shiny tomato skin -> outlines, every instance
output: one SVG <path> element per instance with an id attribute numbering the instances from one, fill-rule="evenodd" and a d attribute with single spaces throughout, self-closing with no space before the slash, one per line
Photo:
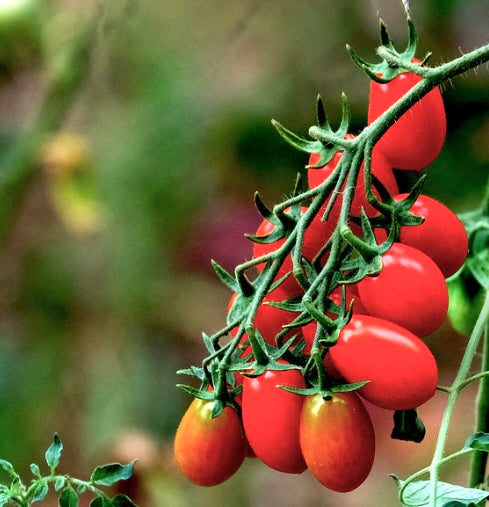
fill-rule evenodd
<path id="1" fill-rule="evenodd" d="M 444 276 L 433 260 L 420 250 L 400 243 L 395 243 L 382 257 L 382 270 L 378 276 L 365 278 L 358 283 L 358 289 L 361 301 L 368 314 L 396 323 L 420 337 L 426 336 L 433 332 L 442 324 L 446 317 L 448 309 L 448 292 Z"/>
<path id="2" fill-rule="evenodd" d="M 442 98 L 439 88 L 434 88 L 400 117 L 385 133 L 375 145 L 382 152 L 387 162 L 397 169 L 418 171 L 429 165 L 439 154 L 443 146 L 446 134 L 446 116 Z M 410 73 L 402 73 L 388 83 L 379 83 L 371 80 L 368 116 L 369 125 L 402 97 L 421 80 L 420 76 Z"/>
<path id="3" fill-rule="evenodd" d="M 309 469 L 319 482 L 331 490 L 338 492 L 348 492 L 360 486 L 370 473 L 375 455 L 375 435 L 372 423 L 367 411 L 359 398 L 353 391 L 344 393 L 335 393 L 331 399 L 325 400 L 319 395 L 309 396 L 304 403 L 300 426 L 300 442 L 303 455 Z"/>
<path id="4" fill-rule="evenodd" d="M 297 370 L 274 371 L 270 370 L 255 378 L 245 377 L 243 383 L 242 414 L 244 430 L 249 443 L 256 456 L 270 467 L 281 472 L 299 474 L 307 468 L 302 456 L 299 440 L 299 425 L 304 397 L 299 395 L 288 392 L 278 387 L 280 385 L 302 388 L 306 387 L 301 373 Z"/>
<path id="5" fill-rule="evenodd" d="M 212 486 L 222 483 L 234 474 L 240 467 L 246 455 L 247 445 L 239 415 L 233 408 L 227 406 L 219 416 L 211 418 L 214 402 L 201 400 L 196 398 L 192 402 L 183 417 L 177 429 L 174 442 L 174 453 L 179 467 L 183 474 L 192 482 L 201 486 Z"/>
<path id="6" fill-rule="evenodd" d="M 410 210 L 415 215 L 425 217 L 425 221 L 417 226 L 405 226 L 401 228 L 399 241 L 422 251 L 434 260 L 446 278 L 454 274 L 463 264 L 468 252 L 468 238 L 463 224 L 457 216 L 448 208 L 440 202 L 426 195 L 420 195 Z M 397 202 L 405 198 L 409 194 L 400 194 L 394 197 Z"/>
<path id="7" fill-rule="evenodd" d="M 325 359 L 326 367 L 331 374 L 339 375 L 350 383 L 370 381 L 356 392 L 378 407 L 393 410 L 404 410 L 416 408 L 430 399 L 435 393 L 438 380 L 438 371 L 435 359 L 426 344 L 407 330 L 389 321 L 366 315 L 354 315 L 351 320 L 341 332 L 337 344 L 330 348 Z"/>

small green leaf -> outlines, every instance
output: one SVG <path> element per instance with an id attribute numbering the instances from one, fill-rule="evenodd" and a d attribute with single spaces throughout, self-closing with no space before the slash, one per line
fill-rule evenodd
<path id="1" fill-rule="evenodd" d="M 59 507 L 78 507 L 79 503 L 79 499 L 77 494 L 75 490 L 71 486 L 67 486 L 62 492 L 59 498 Z"/>
<path id="2" fill-rule="evenodd" d="M 420 443 L 424 438 L 426 431 L 424 424 L 418 415 L 416 409 L 410 409 L 412 410 L 394 411 L 394 427 L 391 434 L 391 438 L 406 441 L 410 441 Z"/>
<path id="3" fill-rule="evenodd" d="M 112 505 L 115 507 L 137 507 L 137 505 L 128 497 L 125 495 L 119 494 L 112 498 Z"/>
<path id="4" fill-rule="evenodd" d="M 48 484 L 46 480 L 43 480 L 38 483 L 35 488 L 33 493 L 31 502 L 33 503 L 36 502 L 44 500 L 47 495 L 49 491 L 49 489 Z"/>
<path id="5" fill-rule="evenodd" d="M 54 483 L 55 492 L 60 490 L 65 486 L 66 482 L 66 478 L 62 476 L 58 477 L 57 477 Z"/>
<path id="6" fill-rule="evenodd" d="M 38 465 L 33 463 L 33 464 L 30 465 L 30 468 L 33 475 L 39 478 L 41 477 L 41 474 L 40 469 Z"/>
<path id="7" fill-rule="evenodd" d="M 58 434 L 54 434 L 53 442 L 46 452 L 45 457 L 47 463 L 49 467 L 53 470 L 58 466 L 63 448 L 63 445 L 59 438 Z"/>
<path id="8" fill-rule="evenodd" d="M 116 463 L 109 464 L 97 467 L 92 474 L 90 478 L 90 482 L 99 485 L 106 486 L 110 486 L 121 480 L 127 480 L 132 476 L 135 462 L 134 461 L 126 465 L 123 465 Z"/>
<path id="9" fill-rule="evenodd" d="M 13 477 L 17 477 L 18 476 L 12 464 L 8 461 L 1 459 L 0 460 L 0 467 L 4 469 L 9 475 Z"/>
<path id="10" fill-rule="evenodd" d="M 482 507 L 489 496 L 489 492 L 484 491 L 472 488 L 465 488 L 460 486 L 442 482 L 437 482 L 437 489 L 436 505 L 447 507 L 447 505 L 463 507 Z M 429 503 L 430 489 L 430 481 L 413 481 L 407 485 L 403 491 L 401 502 L 404 507 L 427 507 L 431 504 Z M 403 482 L 401 481 L 398 486 L 403 488 Z"/>
<path id="11" fill-rule="evenodd" d="M 478 432 L 473 435 L 467 439 L 465 443 L 464 448 L 472 448 L 478 450 L 489 452 L 489 433 Z"/>
<path id="12" fill-rule="evenodd" d="M 111 500 L 106 495 L 102 494 L 101 495 L 94 498 L 90 504 L 90 507 L 112 507 L 113 505 Z"/>
<path id="13" fill-rule="evenodd" d="M 489 250 L 486 249 L 467 259 L 466 264 L 469 270 L 470 270 L 474 277 L 484 289 L 489 290 Z"/>
<path id="14" fill-rule="evenodd" d="M 80 495 L 86 492 L 88 488 L 87 485 L 83 484 L 81 484 L 77 487 L 77 491 Z"/>
<path id="15" fill-rule="evenodd" d="M 0 507 L 2 507 L 8 504 L 11 498 L 11 496 L 9 492 L 4 492 L 0 493 Z"/>

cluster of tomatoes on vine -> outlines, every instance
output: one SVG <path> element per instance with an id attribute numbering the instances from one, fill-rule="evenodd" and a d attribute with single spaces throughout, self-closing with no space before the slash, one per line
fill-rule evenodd
<path id="1" fill-rule="evenodd" d="M 369 474 L 375 457 L 375 433 L 367 408 L 369 403 L 400 414 L 411 413 L 434 395 L 438 379 L 437 362 L 422 338 L 434 332 L 447 317 L 448 293 L 445 280 L 463 265 L 469 247 L 464 226 L 452 211 L 436 200 L 420 193 L 420 184 L 407 194 L 399 192 L 394 170 L 421 171 L 434 161 L 443 146 L 446 130 L 446 115 L 438 87 L 427 93 L 390 126 L 374 146 L 369 164 L 375 191 L 384 206 L 374 206 L 367 197 L 364 163 L 360 166 L 354 194 L 348 205 L 347 227 L 366 249 L 355 250 L 355 243 L 339 243 L 339 228 L 344 227 L 344 198 L 348 181 L 337 180 L 338 169 L 348 150 L 316 141 L 305 141 L 280 128 L 286 139 L 310 154 L 307 171 L 308 189 L 326 188 L 336 175 L 337 188 L 325 193 L 317 212 L 303 227 L 300 220 L 322 193 L 313 194 L 309 208 L 297 198 L 279 214 L 269 211 L 259 198 L 256 203 L 264 218 L 252 240 L 257 278 L 249 285 L 217 268 L 218 275 L 234 290 L 228 309 L 228 326 L 212 337 L 203 336 L 210 354 L 201 367 L 183 371 L 197 376 L 202 382 L 200 389 L 185 388 L 196 397 L 182 419 L 175 438 L 175 455 L 181 471 L 194 483 L 207 486 L 221 483 L 236 472 L 247 455 L 255 457 L 279 472 L 298 474 L 308 469 L 326 488 L 343 493 L 359 486 Z M 355 56 L 355 60 L 371 74 L 368 122 L 370 126 L 422 79 L 418 75 L 385 65 L 369 66 Z M 298 276 L 292 247 L 283 255 L 282 246 L 300 235 L 302 277 Z M 416 46 L 413 26 L 410 22 L 410 43 L 401 57 L 424 66 L 414 56 Z M 355 137 L 345 131 L 343 121 L 339 132 L 345 141 L 354 143 Z M 318 104 L 319 127 L 326 125 L 322 102 Z M 393 48 L 383 27 L 383 44 Z M 381 262 L 378 270 L 371 270 L 376 261 Z"/>

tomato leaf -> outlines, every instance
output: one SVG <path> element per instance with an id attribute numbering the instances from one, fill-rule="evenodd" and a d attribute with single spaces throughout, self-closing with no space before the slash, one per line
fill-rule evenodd
<path id="1" fill-rule="evenodd" d="M 119 494 L 112 498 L 112 506 L 117 507 L 137 507 L 137 506 L 130 498 L 125 495 L 121 494 Z"/>
<path id="2" fill-rule="evenodd" d="M 41 478 L 41 474 L 40 469 L 38 465 L 33 463 L 33 464 L 30 465 L 30 467 L 32 474 L 38 478 Z"/>
<path id="3" fill-rule="evenodd" d="M 391 434 L 391 438 L 406 441 L 410 441 L 419 443 L 424 439 L 426 431 L 424 424 L 418 415 L 416 409 L 409 409 L 411 410 L 394 411 L 394 427 Z"/>
<path id="4" fill-rule="evenodd" d="M 489 496 L 489 492 L 484 491 L 472 488 L 467 488 L 443 482 L 437 482 L 437 491 L 436 504 L 445 507 L 482 507 Z M 430 481 L 412 481 L 402 491 L 401 504 L 405 507 L 429 507 L 430 485 Z M 404 482 L 397 480 L 399 489 L 404 487 Z"/>
<path id="5" fill-rule="evenodd" d="M 489 290 L 489 250 L 486 249 L 481 251 L 475 255 L 471 256 L 467 259 L 466 264 L 468 268 L 478 282 L 484 289 Z"/>
<path id="6" fill-rule="evenodd" d="M 48 484 L 46 480 L 41 480 L 34 489 L 31 501 L 32 503 L 44 500 L 47 495 L 49 491 L 49 489 Z"/>
<path id="7" fill-rule="evenodd" d="M 90 506 L 91 507 L 111 507 L 113 506 L 112 502 L 109 497 L 103 494 L 99 495 L 101 496 L 98 496 L 91 501 Z"/>
<path id="8" fill-rule="evenodd" d="M 63 448 L 63 444 L 56 433 L 53 438 L 53 442 L 48 449 L 45 454 L 45 458 L 47 463 L 49 467 L 53 470 L 58 466 Z"/>
<path id="9" fill-rule="evenodd" d="M 123 465 L 116 463 L 109 464 L 97 467 L 92 474 L 90 478 L 91 483 L 104 486 L 110 486 L 121 480 L 127 480 L 132 476 L 135 462 L 134 461 L 126 465 Z"/>
<path id="10" fill-rule="evenodd" d="M 9 502 L 11 498 L 11 495 L 7 492 L 4 492 L 0 493 L 0 507 L 4 507 L 4 506 L 8 505 Z"/>
<path id="11" fill-rule="evenodd" d="M 59 500 L 59 507 L 78 507 L 79 503 L 78 495 L 75 491 L 71 486 L 67 486 L 61 493 Z"/>
<path id="12" fill-rule="evenodd" d="M 464 448 L 472 448 L 478 450 L 489 452 L 489 433 L 478 432 L 473 435 L 469 437 L 465 443 Z"/>

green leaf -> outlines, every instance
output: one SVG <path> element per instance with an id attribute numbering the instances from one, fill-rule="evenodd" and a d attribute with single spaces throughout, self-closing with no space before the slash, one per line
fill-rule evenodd
<path id="1" fill-rule="evenodd" d="M 102 494 L 101 495 L 94 498 L 90 504 L 90 507 L 112 507 L 113 505 L 111 500 L 106 495 Z"/>
<path id="2" fill-rule="evenodd" d="M 17 477 L 18 475 L 15 471 L 15 470 L 12 464 L 8 461 L 1 459 L 0 460 L 0 467 L 4 469 L 9 475 L 13 477 Z"/>
<path id="3" fill-rule="evenodd" d="M 10 493 L 6 492 L 2 492 L 1 494 L 0 492 L 0 507 L 2 507 L 8 504 L 11 498 L 11 497 Z"/>
<path id="4" fill-rule="evenodd" d="M 119 494 L 112 498 L 112 505 L 115 507 L 137 507 L 137 505 L 128 497 L 125 495 Z"/>
<path id="5" fill-rule="evenodd" d="M 59 507 L 78 507 L 79 503 L 79 499 L 77 494 L 75 490 L 71 486 L 67 486 L 62 492 L 59 498 Z"/>
<path id="6" fill-rule="evenodd" d="M 420 443 L 424 438 L 426 431 L 424 424 L 418 415 L 416 409 L 409 409 L 411 410 L 395 411 L 394 414 L 394 427 L 391 434 L 391 438 L 406 441 L 410 441 Z"/>
<path id="7" fill-rule="evenodd" d="M 57 477 L 54 483 L 55 492 L 60 490 L 65 486 L 66 482 L 66 478 L 62 476 L 58 477 Z"/>
<path id="8" fill-rule="evenodd" d="M 484 289 L 489 290 L 489 250 L 486 249 L 467 259 L 466 264 L 469 270 L 470 270 L 474 277 Z"/>
<path id="9" fill-rule="evenodd" d="M 135 462 L 134 461 L 126 465 L 123 465 L 116 463 L 109 464 L 97 467 L 92 474 L 90 478 L 90 482 L 99 485 L 106 486 L 110 486 L 121 480 L 127 480 L 132 476 Z"/>
<path id="10" fill-rule="evenodd" d="M 489 433 L 478 432 L 473 435 L 467 439 L 465 443 L 464 448 L 472 448 L 478 450 L 489 452 Z"/>
<path id="11" fill-rule="evenodd" d="M 36 502 L 44 500 L 47 495 L 49 491 L 49 489 L 48 484 L 46 480 L 43 480 L 38 483 L 35 488 L 33 493 L 31 502 L 33 503 Z"/>
<path id="12" fill-rule="evenodd" d="M 63 445 L 59 438 L 58 434 L 54 434 L 53 442 L 46 452 L 45 454 L 45 458 L 48 465 L 52 470 L 58 466 L 63 448 Z"/>
<path id="13" fill-rule="evenodd" d="M 485 499 L 489 498 L 489 493 L 478 489 L 468 488 L 442 482 L 437 482 L 437 489 L 436 505 L 446 507 L 451 504 L 452 506 L 477 507 L 485 505 Z M 429 507 L 429 503 L 430 481 L 415 481 L 408 484 L 403 491 L 401 502 L 404 507 Z M 399 487 L 404 486 L 401 480 Z"/>
<path id="14" fill-rule="evenodd" d="M 41 477 L 41 474 L 40 469 L 38 465 L 33 463 L 33 464 L 30 465 L 30 468 L 33 475 L 39 478 Z"/>

